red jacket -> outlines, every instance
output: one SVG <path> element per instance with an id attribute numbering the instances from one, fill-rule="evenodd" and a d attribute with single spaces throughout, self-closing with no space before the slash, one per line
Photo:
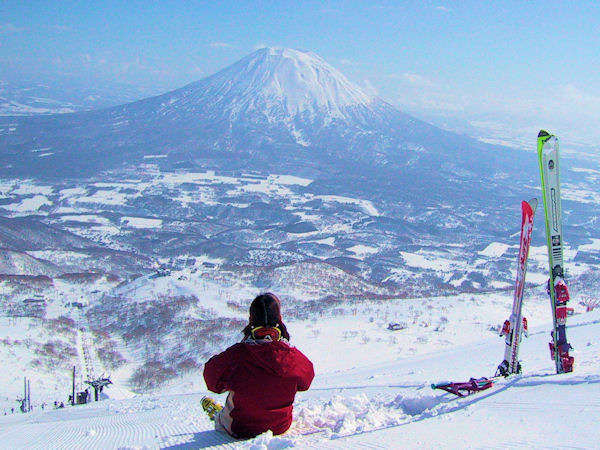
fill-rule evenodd
<path id="1" fill-rule="evenodd" d="M 292 405 L 297 391 L 307 391 L 314 377 L 313 365 L 306 356 L 283 340 L 279 341 L 263 341 L 246 341 L 234 345 L 222 353 L 212 357 L 204 366 L 204 376 L 208 389 L 217 393 L 230 391 L 225 408 L 221 413 L 220 422 L 236 438 L 250 438 L 270 430 L 276 435 L 281 434 L 288 430 L 292 421 Z"/>

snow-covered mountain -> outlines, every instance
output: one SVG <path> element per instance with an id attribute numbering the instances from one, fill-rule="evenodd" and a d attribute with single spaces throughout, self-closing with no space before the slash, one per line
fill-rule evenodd
<path id="1" fill-rule="evenodd" d="M 236 63 L 207 78 L 159 96 L 100 111 L 30 118 L 17 117 L 0 119 L 0 148 L 7 175 L 24 174 L 39 176 L 91 174 L 99 170 L 137 164 L 150 154 L 166 156 L 163 164 L 177 167 L 195 165 L 211 160 L 229 168 L 283 168 L 315 174 L 331 168 L 333 159 L 338 167 L 360 162 L 371 167 L 410 167 L 418 170 L 440 166 L 452 156 L 452 166 L 469 167 L 483 173 L 488 172 L 497 158 L 507 152 L 470 139 L 446 132 L 406 115 L 379 98 L 368 95 L 317 55 L 290 49 L 266 48 L 257 51 Z M 43 159 L 34 151 L 40 148 L 46 149 Z M 473 158 L 484 153 L 486 158 Z"/>
<path id="2" fill-rule="evenodd" d="M 201 82 L 191 84 L 171 95 L 165 109 L 171 112 L 188 108 L 208 107 L 214 111 L 221 110 L 223 115 L 228 115 L 233 120 L 253 114 L 263 116 L 271 122 L 292 119 L 299 115 L 315 117 L 320 115 L 329 120 L 339 119 L 352 120 L 347 110 L 353 107 L 370 107 L 377 99 L 368 95 L 352 83 L 341 73 L 315 54 L 284 48 L 263 48 Z"/>

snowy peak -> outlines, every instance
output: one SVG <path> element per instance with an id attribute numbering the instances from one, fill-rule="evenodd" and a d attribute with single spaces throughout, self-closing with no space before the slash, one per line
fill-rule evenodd
<path id="1" fill-rule="evenodd" d="M 190 95 L 199 101 L 203 100 L 225 110 L 233 117 L 249 112 L 265 114 L 270 120 L 276 120 L 294 117 L 300 114 L 324 113 L 331 117 L 344 117 L 344 110 L 349 107 L 361 105 L 367 106 L 375 99 L 352 83 L 342 74 L 315 54 L 286 48 L 262 48 L 206 79 L 183 88 L 188 99 Z"/>

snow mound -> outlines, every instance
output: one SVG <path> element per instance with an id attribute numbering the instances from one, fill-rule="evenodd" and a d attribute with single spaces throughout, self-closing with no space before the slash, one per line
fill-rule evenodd
<path id="1" fill-rule="evenodd" d="M 431 410 L 444 401 L 442 397 L 438 396 L 428 395 L 420 397 L 407 397 L 399 394 L 390 405 L 402 410 L 406 414 L 410 416 L 417 416 L 421 415 L 427 411 Z"/>
<path id="2" fill-rule="evenodd" d="M 329 401 L 308 406 L 300 406 L 295 413 L 295 418 L 290 433 L 303 435 L 321 432 L 331 437 L 345 436 L 396 425 L 407 421 L 407 416 L 404 411 L 393 404 L 388 405 L 377 399 L 370 398 L 365 394 L 356 396 L 346 397 L 338 395 L 332 397 Z"/>
<path id="3" fill-rule="evenodd" d="M 296 442 L 292 439 L 284 437 L 276 436 L 278 437 L 273 436 L 272 432 L 269 431 L 263 434 L 262 434 L 251 440 L 246 442 L 241 446 L 239 448 L 250 450 L 276 450 L 294 447 L 296 446 Z"/>
<path id="4" fill-rule="evenodd" d="M 485 248 L 477 253 L 482 256 L 486 256 L 492 258 L 498 258 L 502 256 L 510 247 L 509 245 L 502 243 L 494 242 L 490 244 Z"/>

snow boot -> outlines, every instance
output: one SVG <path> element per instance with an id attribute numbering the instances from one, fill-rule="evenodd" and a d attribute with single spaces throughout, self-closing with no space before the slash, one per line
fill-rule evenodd
<path id="1" fill-rule="evenodd" d="M 201 401 L 201 405 L 203 409 L 207 414 L 209 416 L 210 420 L 214 420 L 216 414 L 217 414 L 221 411 L 223 407 L 219 404 L 215 402 L 212 398 L 208 397 L 202 397 Z"/>

